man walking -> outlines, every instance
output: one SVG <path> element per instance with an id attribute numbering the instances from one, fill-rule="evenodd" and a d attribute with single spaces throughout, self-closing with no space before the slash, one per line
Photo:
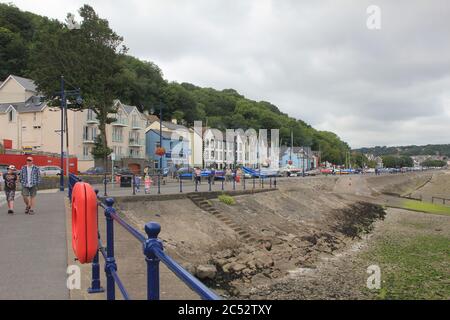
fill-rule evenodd
<path id="1" fill-rule="evenodd" d="M 20 180 L 22 187 L 22 194 L 26 207 L 25 214 L 34 215 L 35 198 L 37 193 L 37 187 L 40 182 L 40 171 L 38 167 L 33 164 L 33 157 L 27 157 L 27 164 L 22 167 L 20 175 Z"/>

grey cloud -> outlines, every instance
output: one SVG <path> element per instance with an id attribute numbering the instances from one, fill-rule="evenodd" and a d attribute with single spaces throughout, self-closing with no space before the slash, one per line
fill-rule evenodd
<path id="1" fill-rule="evenodd" d="M 62 19 L 67 11 L 73 12 L 85 2 L 91 3 L 101 15 L 109 20 L 113 28 L 124 37 L 132 55 L 153 61 L 160 66 L 168 80 L 189 82 L 199 85 L 218 88 L 234 88 L 252 99 L 272 101 L 283 111 L 308 122 L 319 129 L 334 131 L 353 146 L 388 145 L 450 142 L 443 132 L 447 129 L 450 119 L 449 105 L 445 104 L 450 98 L 450 2 L 443 0 L 424 1 L 420 0 L 378 0 L 272 1 L 268 0 L 220 1 L 205 0 L 191 1 L 155 1 L 134 0 L 125 2 L 97 1 L 35 1 L 15 0 L 16 5 L 20 8 Z M 366 28 L 366 8 L 373 3 L 381 7 L 382 30 L 372 32 Z"/>

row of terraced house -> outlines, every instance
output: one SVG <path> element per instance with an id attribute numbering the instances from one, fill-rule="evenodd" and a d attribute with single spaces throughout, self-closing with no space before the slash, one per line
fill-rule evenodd
<path id="1" fill-rule="evenodd" d="M 263 153 L 248 139 L 238 134 L 231 140 L 227 140 L 226 134 L 216 129 L 202 127 L 201 123 L 193 128 L 187 128 L 174 121 L 162 121 L 156 116 L 141 112 L 136 106 L 129 106 L 116 99 L 114 105 L 117 112 L 112 115 L 117 120 L 106 126 L 108 145 L 113 151 L 115 164 L 119 167 L 126 167 L 139 172 L 146 166 L 159 168 L 161 158 L 154 153 L 161 143 L 166 152 L 162 159 L 162 168 L 172 168 L 185 166 L 214 167 L 221 169 L 238 165 L 256 166 L 257 160 L 267 165 L 268 149 Z M 8 152 L 51 153 L 58 154 L 61 150 L 60 142 L 61 112 L 60 108 L 50 106 L 39 93 L 33 80 L 13 75 L 11 75 L 0 84 L 0 141 Z M 95 113 L 91 110 L 73 111 L 69 109 L 67 117 L 68 145 L 66 152 L 78 159 L 78 171 L 84 171 L 92 167 L 98 166 L 91 153 L 99 130 Z"/>

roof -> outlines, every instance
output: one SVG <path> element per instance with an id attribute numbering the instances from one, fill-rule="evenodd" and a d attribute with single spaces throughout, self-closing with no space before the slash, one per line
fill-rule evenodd
<path id="1" fill-rule="evenodd" d="M 186 129 L 186 127 L 182 125 L 175 124 L 171 122 L 166 121 L 162 121 L 162 125 L 171 130 L 184 129 L 182 130 Z"/>
<path id="2" fill-rule="evenodd" d="M 135 106 L 131 106 L 123 104 L 122 104 L 126 112 L 129 114 L 134 110 Z"/>
<path id="3" fill-rule="evenodd" d="M 12 104 L 0 104 L 0 113 L 5 113 L 11 105 Z"/>
<path id="4" fill-rule="evenodd" d="M 162 135 L 163 139 L 170 140 L 179 140 L 179 138 L 175 139 L 172 138 L 172 136 L 173 132 L 162 131 Z M 150 129 L 152 130 L 148 130 L 154 132 L 155 134 L 159 136 L 160 134 L 159 130 L 158 130 Z"/>
<path id="5" fill-rule="evenodd" d="M 146 115 L 144 114 L 147 119 L 150 123 L 157 122 L 155 121 L 159 122 L 159 117 L 155 115 L 149 115 L 151 114 Z"/>
<path id="6" fill-rule="evenodd" d="M 45 107 L 46 103 L 41 101 L 40 97 L 36 96 L 32 96 L 25 102 L 14 103 L 0 104 L 0 112 L 5 112 L 8 110 L 9 106 L 11 106 L 15 108 L 17 112 L 21 113 L 34 112 L 38 112 L 42 111 Z"/>
<path id="7" fill-rule="evenodd" d="M 293 147 L 292 149 L 292 153 L 294 154 L 307 153 L 311 154 L 312 152 L 310 147 L 306 147 Z M 291 147 L 285 146 L 281 146 L 280 149 L 280 155 L 283 155 L 288 153 L 289 152 L 290 152 Z"/>
<path id="8" fill-rule="evenodd" d="M 10 78 L 12 78 L 15 80 L 23 87 L 28 91 L 37 92 L 37 88 L 33 80 L 27 78 L 19 77 L 21 76 L 10 75 Z"/>

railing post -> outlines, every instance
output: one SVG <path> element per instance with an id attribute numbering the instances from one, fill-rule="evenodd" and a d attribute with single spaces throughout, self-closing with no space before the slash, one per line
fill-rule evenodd
<path id="1" fill-rule="evenodd" d="M 145 225 L 145 231 L 148 237 L 144 245 L 144 253 L 146 257 L 147 269 L 147 300 L 159 300 L 160 298 L 159 265 L 160 259 L 155 255 L 153 249 L 156 248 L 163 250 L 163 246 L 161 241 L 157 238 L 160 232 L 161 228 L 159 224 L 155 222 L 150 222 Z"/>
<path id="2" fill-rule="evenodd" d="M 105 211 L 107 230 L 106 234 L 107 238 L 107 255 L 105 267 L 105 271 L 107 279 L 107 300 L 115 300 L 115 281 L 112 275 L 112 270 L 117 270 L 117 266 L 115 262 L 114 253 L 114 230 L 113 219 L 111 215 L 116 210 L 113 208 L 114 202 L 113 198 L 109 198 L 104 201 L 107 207 Z"/>
<path id="3" fill-rule="evenodd" d="M 87 290 L 89 294 L 98 293 L 104 292 L 104 288 L 101 287 L 100 276 L 100 275 L 99 252 L 97 250 L 97 253 L 93 260 L 92 265 L 92 276 L 91 287 Z M 99 190 L 95 188 L 95 192 L 98 197 Z M 97 226 L 98 224 L 98 205 L 97 207 Z"/>
<path id="4" fill-rule="evenodd" d="M 104 180 L 103 178 L 104 186 L 104 195 L 106 198 L 107 194 L 107 181 L 106 172 L 105 170 Z"/>
<path id="5" fill-rule="evenodd" d="M 160 191 L 161 186 L 160 182 L 161 178 L 160 174 L 158 172 L 158 194 L 162 193 L 161 192 L 161 189 Z"/>

